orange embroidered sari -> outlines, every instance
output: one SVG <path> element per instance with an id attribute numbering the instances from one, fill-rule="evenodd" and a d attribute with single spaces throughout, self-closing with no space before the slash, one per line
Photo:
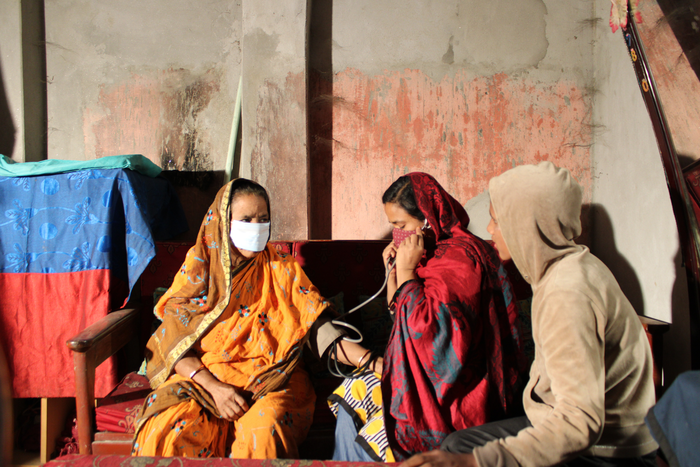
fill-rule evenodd
<path id="1" fill-rule="evenodd" d="M 313 418 L 315 395 L 307 373 L 300 364 L 302 347 L 306 341 L 309 329 L 328 306 L 293 257 L 278 252 L 270 245 L 253 259 L 232 270 L 229 213 L 232 181 L 221 189 L 201 226 L 196 245 L 190 250 L 182 267 L 173 284 L 156 306 L 155 313 L 164 321 L 147 344 L 148 376 L 154 391 L 146 400 L 137 425 L 132 455 L 255 458 L 298 458 L 298 444 L 305 438 Z M 196 353 L 208 370 L 221 381 L 236 387 L 248 400 L 250 410 L 233 423 L 222 419 L 210 394 L 195 382 L 174 372 L 176 362 L 190 350 Z"/>

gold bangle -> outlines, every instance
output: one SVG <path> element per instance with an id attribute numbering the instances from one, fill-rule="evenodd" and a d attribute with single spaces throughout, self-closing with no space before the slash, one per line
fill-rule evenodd
<path id="1" fill-rule="evenodd" d="M 371 350 L 367 350 L 367 351 L 359 360 L 357 366 L 359 369 L 362 365 L 362 363 L 367 356 L 368 355 L 371 353 Z"/>
<path id="2" fill-rule="evenodd" d="M 194 376 L 201 371 L 206 368 L 204 364 L 201 364 L 196 370 L 192 371 L 189 375 L 189 379 L 193 379 Z"/>

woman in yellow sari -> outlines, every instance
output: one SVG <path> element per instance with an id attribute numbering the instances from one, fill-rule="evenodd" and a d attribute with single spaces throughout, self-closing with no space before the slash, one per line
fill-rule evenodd
<path id="1" fill-rule="evenodd" d="M 132 454 L 138 456 L 232 457 L 237 458 L 295 458 L 312 422 L 316 397 L 301 359 L 304 345 L 318 356 L 342 333 L 329 322 L 329 304 L 312 284 L 296 261 L 268 244 L 270 229 L 269 197 L 263 187 L 249 180 L 236 179 L 221 189 L 202 223 L 196 244 L 188 253 L 185 262 L 170 288 L 157 304 L 155 312 L 163 321 L 147 345 L 147 375 L 154 390 L 145 401 L 137 426 Z M 358 345 L 345 342 L 339 360 L 346 364 L 359 361 L 365 350 Z"/>

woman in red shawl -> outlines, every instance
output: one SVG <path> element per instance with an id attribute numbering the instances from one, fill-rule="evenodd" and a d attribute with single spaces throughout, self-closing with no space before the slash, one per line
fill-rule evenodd
<path id="1" fill-rule="evenodd" d="M 396 180 L 385 192 L 382 199 L 389 222 L 394 228 L 393 241 L 383 253 L 385 265 L 396 264 L 390 272 L 387 289 L 390 309 L 394 316 L 394 324 L 384 358 L 376 367 L 383 368 L 380 385 L 378 374 L 371 373 L 347 379 L 328 400 L 337 417 L 335 460 L 356 460 L 397 461 L 416 453 L 438 448 L 445 437 L 453 431 L 503 418 L 519 411 L 519 394 L 525 363 L 522 346 L 517 305 L 505 270 L 493 248 L 467 230 L 469 218 L 464 208 L 429 174 L 411 173 Z"/>

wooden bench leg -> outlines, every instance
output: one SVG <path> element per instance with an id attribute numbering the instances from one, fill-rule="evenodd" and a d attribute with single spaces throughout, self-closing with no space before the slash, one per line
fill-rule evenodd
<path id="1" fill-rule="evenodd" d="M 95 401 L 94 395 L 95 373 L 95 366 L 89 364 L 90 352 L 74 352 L 74 360 L 76 383 L 76 415 L 78 431 L 78 441 L 79 453 L 87 455 L 92 454 L 92 442 L 94 430 L 93 424 Z"/>
<path id="2" fill-rule="evenodd" d="M 61 434 L 65 427 L 67 418 L 73 406 L 74 402 L 74 398 L 41 398 L 41 427 L 40 450 L 40 459 L 42 464 L 48 462 L 55 448 L 57 439 Z"/>

